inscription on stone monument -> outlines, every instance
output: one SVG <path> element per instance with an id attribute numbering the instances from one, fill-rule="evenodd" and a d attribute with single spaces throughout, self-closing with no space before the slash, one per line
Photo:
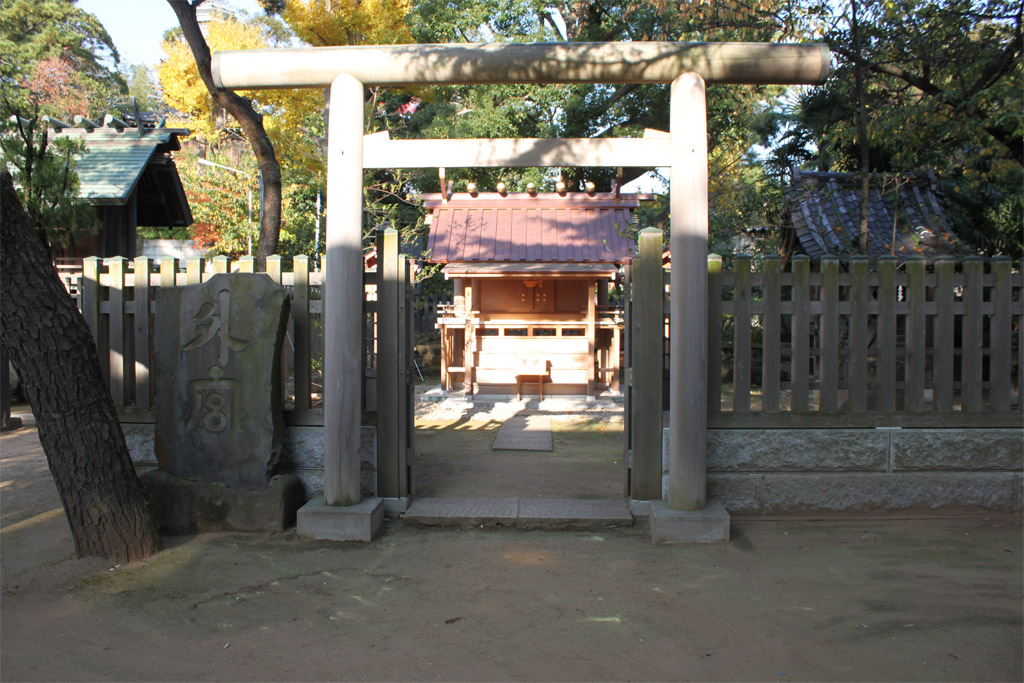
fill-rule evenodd
<path id="1" fill-rule="evenodd" d="M 282 426 L 279 358 L 288 315 L 288 292 L 262 274 L 217 274 L 203 285 L 161 289 L 157 295 L 157 355 L 158 377 L 156 455 L 161 468 L 176 476 L 195 477 L 250 489 L 265 488 L 280 455 Z"/>

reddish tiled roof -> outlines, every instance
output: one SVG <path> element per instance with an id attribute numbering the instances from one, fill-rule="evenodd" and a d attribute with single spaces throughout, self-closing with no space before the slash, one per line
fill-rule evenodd
<path id="1" fill-rule="evenodd" d="M 563 196 L 556 194 L 513 194 L 481 193 L 475 196 L 460 193 L 445 202 L 440 194 L 424 195 L 424 204 L 432 213 L 428 260 L 435 262 L 628 263 L 635 246 L 621 235 L 633 224 L 632 210 L 639 204 L 636 195 L 629 195 L 569 193 Z"/>

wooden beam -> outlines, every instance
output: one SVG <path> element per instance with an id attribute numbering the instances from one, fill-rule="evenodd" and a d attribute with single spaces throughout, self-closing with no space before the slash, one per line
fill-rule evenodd
<path id="1" fill-rule="evenodd" d="M 696 72 L 708 83 L 769 84 L 821 84 L 829 73 L 830 49 L 823 44 L 645 42 L 438 44 L 373 45 L 232 51 L 218 52 L 212 56 L 212 76 L 217 89 L 240 89 L 326 87 L 341 73 L 348 73 L 367 85 L 411 86 L 424 84 L 549 83 L 670 83 L 683 73 Z"/>
<path id="2" fill-rule="evenodd" d="M 568 166 L 591 167 L 649 167 L 668 166 L 671 162 L 671 148 L 665 139 L 608 138 L 541 139 L 454 139 L 390 140 L 376 136 L 364 136 L 363 159 L 365 168 L 436 168 L 440 163 L 453 168 L 476 167 L 557 167 Z"/>

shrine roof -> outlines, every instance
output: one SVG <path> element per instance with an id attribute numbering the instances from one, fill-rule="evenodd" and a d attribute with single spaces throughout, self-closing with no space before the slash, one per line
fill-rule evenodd
<path id="1" fill-rule="evenodd" d="M 137 219 L 140 226 L 186 226 L 192 224 L 192 216 L 179 175 L 169 152 L 180 150 L 179 136 L 188 136 L 188 129 L 156 128 L 92 129 L 64 128 L 55 137 L 82 140 L 87 150 L 77 159 L 76 170 L 79 180 L 79 196 L 90 204 L 124 206 L 134 190 L 138 189 Z"/>
<path id="2" fill-rule="evenodd" d="M 609 193 L 538 193 L 534 194 L 458 193 L 445 200 L 441 194 L 423 195 L 424 205 L 431 213 L 427 260 L 439 263 L 595 263 L 618 264 L 631 262 L 635 244 L 626 237 L 634 222 L 633 211 L 638 205 L 640 196 Z"/>
<path id="3" fill-rule="evenodd" d="M 869 188 L 867 256 L 872 257 L 895 255 L 901 262 L 912 256 L 922 256 L 929 262 L 942 255 L 958 256 L 967 252 L 951 227 L 937 179 L 927 173 L 896 179 L 872 176 Z M 850 173 L 794 171 L 792 185 L 788 193 L 790 218 L 802 250 L 813 259 L 834 256 L 843 260 L 861 252 L 854 242 L 859 233 L 861 177 Z"/>

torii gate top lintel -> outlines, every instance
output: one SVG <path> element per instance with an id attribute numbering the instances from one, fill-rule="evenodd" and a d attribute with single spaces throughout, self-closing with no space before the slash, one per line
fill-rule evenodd
<path id="1" fill-rule="evenodd" d="M 821 84 L 828 75 L 831 54 L 826 44 L 754 43 L 649 42 L 561 43 L 422 44 L 351 46 L 216 52 L 212 58 L 213 79 L 219 89 L 248 89 L 329 87 L 337 75 L 347 72 L 365 85 L 409 86 L 431 84 L 473 84 L 506 83 L 539 84 L 576 83 L 669 83 L 685 72 L 697 72 L 707 83 L 756 84 Z"/>

